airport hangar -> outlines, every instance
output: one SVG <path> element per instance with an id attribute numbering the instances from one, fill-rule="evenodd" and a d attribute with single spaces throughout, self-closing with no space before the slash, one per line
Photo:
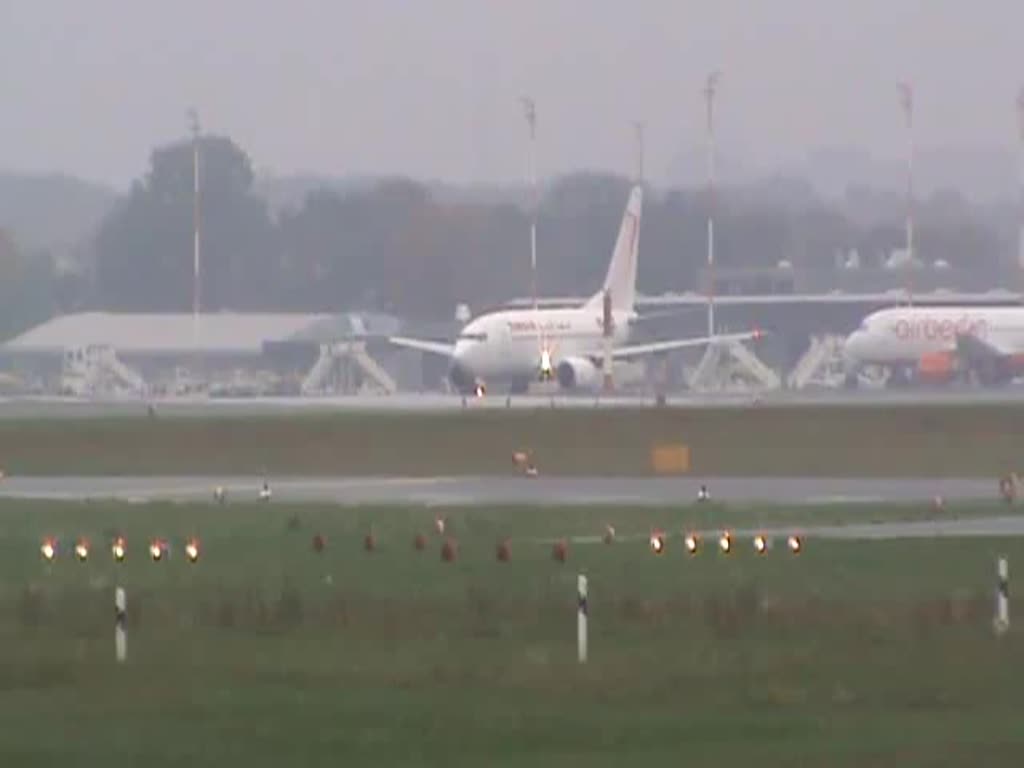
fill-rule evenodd
<path id="1" fill-rule="evenodd" d="M 403 330 L 398 319 L 378 313 L 316 314 L 219 312 L 199 315 L 197 322 L 193 314 L 85 312 L 54 317 L 0 346 L 0 365 L 29 391 L 88 396 L 118 394 L 183 394 L 197 390 L 226 395 L 267 394 L 325 394 L 341 392 L 392 391 L 405 379 L 418 377 L 419 360 L 392 349 L 385 338 Z"/>

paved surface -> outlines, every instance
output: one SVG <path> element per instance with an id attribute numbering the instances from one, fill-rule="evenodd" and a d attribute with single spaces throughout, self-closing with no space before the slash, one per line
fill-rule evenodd
<path id="1" fill-rule="evenodd" d="M 529 478 L 520 476 L 470 477 L 441 478 L 319 478 L 270 480 L 274 499 L 321 500 L 349 504 L 387 502 L 451 504 L 524 503 L 571 504 L 598 503 L 665 504 L 693 502 L 703 481 L 714 498 L 736 502 L 764 502 L 806 504 L 930 501 L 938 494 L 947 500 L 995 499 L 998 489 L 996 481 L 951 478 L 939 479 L 718 478 L 705 480 L 693 477 L 669 478 L 548 477 Z M 9 477 L 0 484 L 0 497 L 69 498 L 118 498 L 123 500 L 188 499 L 210 499 L 217 485 L 226 488 L 229 498 L 255 499 L 264 480 L 260 477 L 209 478 L 197 477 Z"/>
<path id="2" fill-rule="evenodd" d="M 345 504 L 396 502 L 435 504 L 540 503 L 557 504 L 596 503 L 668 504 L 692 502 L 701 482 L 692 478 L 625 479 L 603 478 L 528 478 L 502 477 L 293 479 L 271 482 L 274 500 L 327 500 Z M 948 499 L 994 498 L 993 483 L 969 479 L 924 480 L 918 479 L 718 478 L 707 482 L 715 498 L 738 502 L 768 501 L 793 504 L 931 500 L 937 493 Z M 220 480 L 192 477 L 148 478 L 137 477 L 109 478 L 56 477 L 52 478 L 6 478 L 0 485 L 0 498 L 97 499 L 112 498 L 127 501 L 210 499 L 218 483 L 228 491 L 228 499 L 257 499 L 263 478 L 231 478 Z M 1012 516 L 927 521 L 792 527 L 733 531 L 738 543 L 758 533 L 767 534 L 778 548 L 792 532 L 805 537 L 855 540 L 936 537 L 995 537 L 1024 535 L 1024 513 Z M 575 544 L 598 543 L 600 536 L 573 537 Z M 709 530 L 699 532 L 705 539 L 714 540 L 721 531 Z"/>
<path id="3" fill-rule="evenodd" d="M 711 407 L 747 407 L 755 403 L 766 405 L 899 405 L 903 406 L 949 404 L 1024 404 L 1024 386 L 993 390 L 952 389 L 948 390 L 889 390 L 851 392 L 840 390 L 777 391 L 758 394 L 731 393 L 719 394 L 677 394 L 668 396 L 667 404 L 672 407 L 694 408 Z M 368 396 L 195 399 L 184 398 L 153 401 L 157 413 L 166 416 L 236 415 L 335 411 L 383 411 L 387 412 L 458 411 L 464 408 L 459 396 L 438 394 L 399 394 L 390 396 Z M 96 401 L 41 397 L 37 398 L 0 398 L 0 418 L 50 417 L 55 418 L 145 415 L 147 401 L 128 399 Z M 508 401 L 501 395 L 467 399 L 465 407 L 476 410 L 511 407 L 515 409 L 574 408 L 653 406 L 654 396 L 621 396 L 598 398 L 592 396 L 559 394 L 554 396 L 517 396 Z"/>

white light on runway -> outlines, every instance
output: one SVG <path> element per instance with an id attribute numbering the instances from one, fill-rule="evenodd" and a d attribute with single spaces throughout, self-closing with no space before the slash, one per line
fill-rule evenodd
<path id="1" fill-rule="evenodd" d="M 730 532 L 724 532 L 719 539 L 719 547 L 723 554 L 731 554 L 732 544 L 732 538 Z"/>
<path id="2" fill-rule="evenodd" d="M 47 562 L 51 562 L 55 559 L 57 552 L 57 547 L 56 543 L 53 539 L 47 538 L 43 542 L 40 548 L 41 555 Z"/>
<path id="3" fill-rule="evenodd" d="M 650 546 L 653 553 L 659 555 L 664 552 L 665 546 L 664 533 L 657 531 L 650 536 Z"/>

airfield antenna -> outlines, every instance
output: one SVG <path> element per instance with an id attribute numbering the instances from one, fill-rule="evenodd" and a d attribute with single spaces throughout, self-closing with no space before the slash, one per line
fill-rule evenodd
<path id="1" fill-rule="evenodd" d="M 1019 144 L 1018 213 L 1018 266 L 1024 271 L 1024 86 L 1022 86 L 1018 93 L 1016 102 L 1018 115 Z"/>
<path id="2" fill-rule="evenodd" d="M 193 251 L 193 347 L 198 355 L 200 305 L 200 140 L 201 136 L 199 118 L 196 110 L 193 108 L 188 110 L 187 116 L 192 137 L 193 161 L 193 224 L 194 228 Z"/>
<path id="3" fill-rule="evenodd" d="M 904 114 L 907 137 L 906 215 L 906 248 L 907 262 L 905 267 L 906 273 L 906 290 L 908 305 L 912 305 L 912 291 L 911 278 L 915 255 L 914 230 L 914 202 L 913 169 L 915 149 L 913 126 L 913 93 L 912 86 L 906 82 L 900 82 L 899 87 L 900 103 Z"/>
<path id="4" fill-rule="evenodd" d="M 713 336 L 715 332 L 714 311 L 714 220 L 715 198 L 715 150 L 714 127 L 714 100 L 721 72 L 715 71 L 708 76 L 704 90 L 706 113 L 707 145 L 707 180 L 708 204 L 707 227 L 708 305 L 708 337 Z"/>

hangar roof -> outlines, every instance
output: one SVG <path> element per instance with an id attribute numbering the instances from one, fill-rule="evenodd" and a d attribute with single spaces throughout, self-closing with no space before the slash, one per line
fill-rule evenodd
<path id="1" fill-rule="evenodd" d="M 196 326 L 192 314 L 150 314 L 88 312 L 55 317 L 3 345 L 4 350 L 15 352 L 61 352 L 66 349 L 98 345 L 108 346 L 121 353 L 153 354 L 214 353 L 259 354 L 265 343 L 301 339 L 326 341 L 352 335 L 360 335 L 358 325 L 347 315 L 313 314 L 267 314 L 223 312 L 200 315 Z"/>

